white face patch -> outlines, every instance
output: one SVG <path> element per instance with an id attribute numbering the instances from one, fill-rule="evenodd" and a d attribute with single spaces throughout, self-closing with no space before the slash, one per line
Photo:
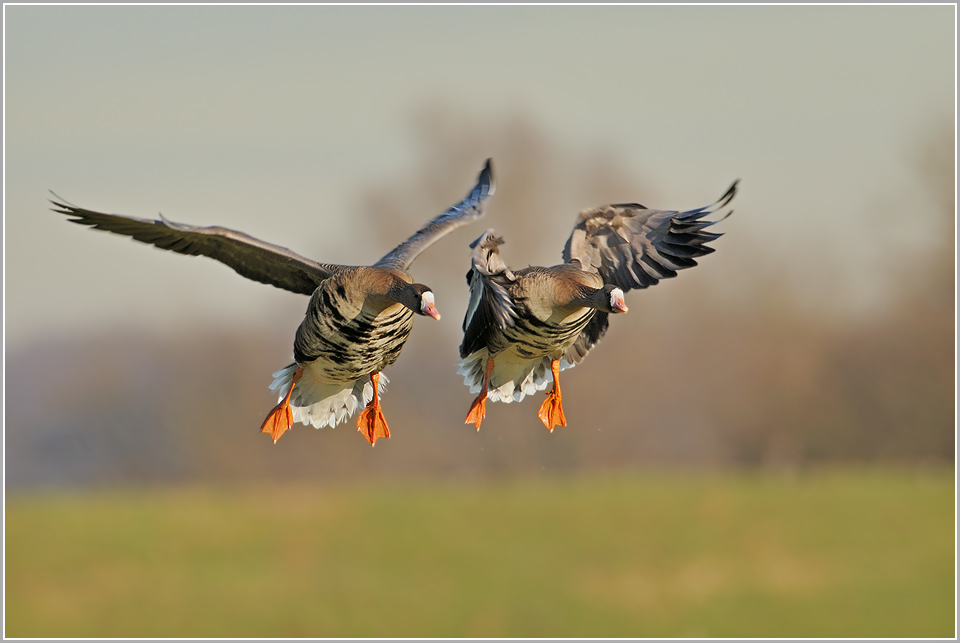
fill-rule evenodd
<path id="1" fill-rule="evenodd" d="M 619 288 L 614 288 L 610 293 L 610 305 L 613 310 L 617 312 L 625 313 L 629 310 L 624 301 L 624 292 Z"/>
<path id="2" fill-rule="evenodd" d="M 436 319 L 440 319 L 440 315 L 435 306 L 434 293 L 427 291 L 421 295 L 421 311 L 424 315 L 428 315 Z"/>

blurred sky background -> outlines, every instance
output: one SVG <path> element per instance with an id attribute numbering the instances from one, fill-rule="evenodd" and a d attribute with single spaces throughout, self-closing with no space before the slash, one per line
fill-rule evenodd
<path id="1" fill-rule="evenodd" d="M 367 466 L 382 472 L 404 461 L 414 471 L 624 464 L 789 462 L 833 456 L 953 459 L 952 388 L 955 6 L 365 6 L 5 6 L 5 309 L 8 481 L 196 473 L 225 469 L 317 472 Z M 180 256 L 72 224 L 49 210 L 50 189 L 76 205 L 97 210 L 234 228 L 321 261 L 368 265 L 467 192 L 486 158 L 493 156 L 499 189 L 483 222 L 454 232 L 419 257 L 411 272 L 436 290 L 441 322 L 419 320 L 399 362 L 390 368 L 386 412 L 397 439 L 373 455 L 348 431 L 293 431 L 273 450 L 255 432 L 273 401 L 269 374 L 287 363 L 307 299 L 244 279 L 210 259 Z M 555 264 L 580 208 L 634 201 L 656 208 L 685 209 L 711 204 L 737 177 L 743 182 L 713 256 L 654 288 L 628 294 L 631 313 L 618 319 L 586 364 L 568 374 L 567 418 L 590 431 L 539 432 L 533 403 L 496 406 L 480 435 L 461 428 L 471 397 L 454 372 L 466 295 L 467 244 L 491 226 L 508 239 L 502 255 L 514 267 Z"/>
<path id="2" fill-rule="evenodd" d="M 410 121 L 423 106 L 440 105 L 447 114 L 469 114 L 478 139 L 501 118 L 521 114 L 566 154 L 612 158 L 621 175 L 641 177 L 631 192 L 611 194 L 608 201 L 637 200 L 652 207 L 685 208 L 709 203 L 737 177 L 744 181 L 735 207 L 749 211 L 724 249 L 729 259 L 745 236 L 768 249 L 775 268 L 835 313 L 868 313 L 883 302 L 893 248 L 912 248 L 930 242 L 911 221 L 930 198 L 906 168 L 917 141 L 954 117 L 954 7 L 944 6 L 343 7 L 5 6 L 5 182 L 6 346 L 130 325 L 177 334 L 203 324 L 245 326 L 261 323 L 287 295 L 236 277 L 231 271 L 70 226 L 47 210 L 48 190 L 87 208 L 236 228 L 320 260 L 360 263 L 376 260 L 392 242 L 368 239 L 357 225 L 363 191 L 403 179 L 422 145 Z M 515 257 L 515 262 L 554 262 L 578 210 L 595 203 L 571 203 L 555 213 L 556 227 L 537 257 Z M 486 148 L 422 218 L 440 211 L 466 192 L 485 156 L 498 150 Z M 485 226 L 527 214 L 503 211 L 493 199 Z M 895 203 L 899 215 L 889 220 L 876 215 L 877 202 Z M 516 179 L 500 167 L 501 187 Z"/>

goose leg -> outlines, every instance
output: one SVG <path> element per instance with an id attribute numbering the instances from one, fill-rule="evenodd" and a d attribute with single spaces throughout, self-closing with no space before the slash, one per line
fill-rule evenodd
<path id="1" fill-rule="evenodd" d="M 294 374 L 289 391 L 285 397 L 278 405 L 273 408 L 264 421 L 261 426 L 261 432 L 269 433 L 275 444 L 283 433 L 293 425 L 293 418 L 292 411 L 289 405 L 289 401 L 294 387 L 303 375 L 303 369 L 298 366 Z"/>
<path id="2" fill-rule="evenodd" d="M 552 432 L 556 425 L 566 426 L 566 423 L 561 401 L 561 394 L 559 382 L 559 360 L 552 360 L 551 364 L 554 386 L 552 390 L 547 393 L 547 397 L 542 404 L 538 414 L 541 420 L 548 429 Z"/>
<path id="3" fill-rule="evenodd" d="M 482 387 L 479 395 L 473 402 L 466 418 L 465 424 L 474 423 L 478 432 L 482 421 L 485 416 L 485 402 L 487 395 L 490 376 L 494 367 L 494 358 L 488 358 Z"/>
<path id="4" fill-rule="evenodd" d="M 378 438 L 390 438 L 390 432 L 382 412 L 379 400 L 379 372 L 371 374 L 371 379 L 373 387 L 373 397 L 359 417 L 357 424 L 358 429 L 371 444 L 373 447 Z"/>

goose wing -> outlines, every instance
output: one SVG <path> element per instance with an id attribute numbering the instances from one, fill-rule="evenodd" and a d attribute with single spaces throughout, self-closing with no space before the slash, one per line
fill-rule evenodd
<path id="1" fill-rule="evenodd" d="M 208 256 L 227 265 L 244 277 L 296 293 L 310 295 L 322 281 L 344 267 L 333 264 L 322 264 L 303 257 L 283 247 L 267 243 L 240 232 L 217 226 L 199 227 L 169 221 L 162 216 L 159 220 L 146 219 L 97 212 L 52 200 L 53 211 L 69 216 L 71 222 L 131 237 L 138 241 L 183 254 Z"/>
<path id="2" fill-rule="evenodd" d="M 593 347 L 597 344 L 605 333 L 609 325 L 609 316 L 607 312 L 597 311 L 580 334 L 572 346 L 568 349 L 564 355 L 565 362 L 571 366 L 575 365 L 582 361 Z"/>
<path id="3" fill-rule="evenodd" d="M 736 194 L 738 181 L 735 181 L 721 198 L 714 204 L 685 212 L 653 210 L 638 204 L 618 204 L 602 206 L 582 211 L 563 250 L 563 259 L 567 262 L 578 260 L 583 270 L 599 272 L 605 283 L 617 285 L 624 291 L 655 285 L 662 279 L 676 276 L 678 270 L 697 265 L 695 258 L 715 251 L 704 244 L 721 237 L 720 233 L 712 233 L 704 231 L 730 214 L 713 221 L 706 218 L 728 204 Z"/>
<path id="4" fill-rule="evenodd" d="M 388 267 L 407 270 L 420 253 L 440 238 L 456 228 L 481 218 L 484 214 L 483 207 L 486 200 L 495 193 L 495 183 L 492 170 L 491 159 L 487 159 L 484 167 L 478 177 L 478 182 L 463 200 L 427 223 L 409 238 L 391 251 L 374 265 L 378 267 Z"/>
<path id="5" fill-rule="evenodd" d="M 470 297 L 463 324 L 464 338 L 460 348 L 460 354 L 463 358 L 486 346 L 488 334 L 513 326 L 518 316 L 515 305 L 508 291 L 509 285 L 517 279 L 500 257 L 498 248 L 504 241 L 491 230 L 486 231 L 469 246 L 473 249 L 471 260 L 471 268 L 467 274 L 467 282 L 470 288 Z"/>

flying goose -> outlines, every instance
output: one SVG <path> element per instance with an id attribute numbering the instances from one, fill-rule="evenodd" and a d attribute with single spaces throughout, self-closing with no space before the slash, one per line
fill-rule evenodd
<path id="1" fill-rule="evenodd" d="M 715 251 L 705 245 L 722 235 L 704 230 L 720 221 L 706 219 L 734 198 L 739 180 L 713 205 L 684 212 L 653 210 L 636 203 L 607 205 L 581 211 L 563 251 L 563 264 L 551 267 L 531 267 L 512 272 L 500 257 L 499 247 L 504 241 L 489 229 L 472 244 L 471 268 L 467 274 L 470 298 L 463 325 L 464 337 L 460 349 L 459 371 L 471 393 L 478 393 L 464 422 L 480 428 L 485 412 L 485 400 L 509 403 L 546 388 L 551 376 L 553 385 L 539 411 L 539 418 L 551 432 L 556 425 L 567 426 L 561 403 L 559 371 L 576 366 L 599 341 L 608 327 L 608 315 L 628 312 L 623 293 L 657 284 L 662 279 L 676 276 L 676 271 L 696 265 L 695 258 Z"/>
<path id="2" fill-rule="evenodd" d="M 388 380 L 380 371 L 396 361 L 412 327 L 414 313 L 440 319 L 430 287 L 415 282 L 407 270 L 420 253 L 451 230 L 483 217 L 483 204 L 496 190 L 489 158 L 478 177 L 478 182 L 465 199 L 425 224 L 422 228 L 370 267 L 318 263 L 288 250 L 223 227 L 198 227 L 172 222 L 160 215 L 160 221 L 96 212 L 53 200 L 54 211 L 69 216 L 72 222 L 122 235 L 182 254 L 207 256 L 226 264 L 244 277 L 310 297 L 305 316 L 295 335 L 293 363 L 276 372 L 270 390 L 279 390 L 279 402 L 260 427 L 276 441 L 295 422 L 332 427 L 351 416 L 358 407 L 366 406 L 358 419 L 357 428 L 373 446 L 378 438 L 391 435 L 379 402 Z"/>

